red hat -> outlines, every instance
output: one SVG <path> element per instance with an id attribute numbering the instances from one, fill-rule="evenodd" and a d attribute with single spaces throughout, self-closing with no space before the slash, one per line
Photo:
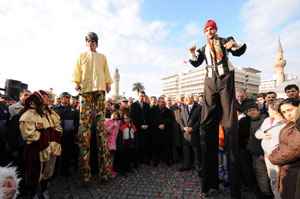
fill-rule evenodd
<path id="1" fill-rule="evenodd" d="M 215 21 L 211 20 L 208 20 L 206 23 L 205 27 L 204 28 L 204 33 L 205 31 L 208 27 L 210 27 L 215 28 L 217 31 L 217 26 Z"/>

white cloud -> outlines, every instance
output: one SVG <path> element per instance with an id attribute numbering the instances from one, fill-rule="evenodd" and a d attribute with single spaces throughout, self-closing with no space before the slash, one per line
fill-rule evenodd
<path id="1" fill-rule="evenodd" d="M 116 66 L 120 69 L 122 86 L 120 86 L 128 95 L 132 95 L 131 89 L 134 82 L 141 80 L 145 85 L 150 95 L 159 95 L 161 91 L 160 84 L 161 77 L 171 71 L 175 74 L 174 69 L 182 67 L 182 62 L 185 49 L 167 48 L 161 43 L 168 35 L 167 23 L 163 21 L 143 21 L 139 15 L 141 0 L 107 0 L 103 1 L 95 0 L 47 0 L 43 1 L 35 0 L 17 0 L 13 1 L 0 1 L 0 26 L 3 27 L 0 33 L 1 55 L 1 65 L 6 68 L 0 75 L 0 83 L 3 85 L 6 78 L 11 79 L 16 79 L 29 84 L 29 88 L 33 90 L 40 89 L 48 89 L 52 86 L 57 94 L 64 91 L 75 93 L 71 82 L 71 78 L 75 62 L 79 54 L 85 50 L 84 35 L 91 30 L 99 34 L 99 51 L 107 56 L 112 76 Z"/>
<path id="2" fill-rule="evenodd" d="M 184 32 L 182 36 L 182 39 L 188 38 L 192 36 L 197 36 L 198 38 L 201 32 L 202 31 L 197 23 L 193 22 L 188 24 L 184 27 Z"/>
<path id="3" fill-rule="evenodd" d="M 266 78 L 271 78 L 274 70 L 273 63 L 275 60 L 275 56 L 277 45 L 278 36 L 279 34 L 284 52 L 284 57 L 288 58 L 285 70 L 288 72 L 292 70 L 296 70 L 300 64 L 300 60 L 299 56 L 289 56 L 295 54 L 295 51 L 299 52 L 300 47 L 300 43 L 298 38 L 300 33 L 300 21 L 295 20 L 295 17 L 299 16 L 300 8 L 300 0 L 289 0 L 285 1 L 277 0 L 272 1 L 262 0 L 250 0 L 242 7 L 241 14 L 243 17 L 243 21 L 245 25 L 244 32 L 248 48 L 246 58 L 247 56 L 250 65 L 258 66 L 258 69 L 262 71 L 262 79 Z"/>

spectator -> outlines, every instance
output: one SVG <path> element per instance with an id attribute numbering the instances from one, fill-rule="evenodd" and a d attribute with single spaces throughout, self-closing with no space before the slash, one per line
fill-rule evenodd
<path id="1" fill-rule="evenodd" d="M 172 151 L 173 163 L 179 163 L 180 159 L 180 155 L 182 155 L 182 149 L 183 133 L 180 126 L 180 116 L 182 109 L 184 105 L 184 96 L 180 94 L 176 97 L 176 99 L 177 103 L 173 104 L 170 109 L 172 113 L 172 131 L 171 138 L 172 142 L 171 143 Z"/>
<path id="2" fill-rule="evenodd" d="M 113 106 L 113 112 L 116 112 L 114 111 L 118 112 L 120 108 L 120 104 L 118 103 L 114 103 Z"/>
<path id="3" fill-rule="evenodd" d="M 9 159 L 9 149 L 7 140 L 7 136 L 8 130 L 7 131 L 8 125 L 8 121 L 10 117 L 9 110 L 6 104 L 5 104 L 7 97 L 2 95 L 1 98 L 2 101 L 0 101 L 0 149 L 1 153 L 0 154 L 0 166 L 4 166 L 8 164 L 10 162 Z"/>
<path id="4" fill-rule="evenodd" d="M 74 154 L 73 156 L 74 151 L 77 151 L 77 149 L 74 145 L 75 140 L 77 136 L 78 129 L 79 123 L 79 111 L 74 108 L 76 107 L 71 106 L 70 103 L 71 94 L 67 92 L 63 92 L 60 96 L 61 102 L 59 105 L 54 108 L 54 110 L 60 117 L 60 124 L 63 130 L 62 139 L 61 137 L 62 155 L 62 160 L 61 164 L 62 172 L 63 176 L 68 177 L 70 176 L 69 166 L 69 162 L 72 157 L 74 157 Z M 77 167 L 77 157 L 76 159 L 74 158 L 74 167 Z M 78 154 L 76 152 L 77 156 L 78 158 Z"/>
<path id="5" fill-rule="evenodd" d="M 299 176 L 300 168 L 300 133 L 296 127 L 295 123 L 296 121 L 296 112 L 299 105 L 299 100 L 292 98 L 288 98 L 281 102 L 279 106 L 279 111 L 284 117 L 287 121 L 286 125 L 281 131 L 279 137 L 279 144 L 277 148 L 273 150 L 269 157 L 271 163 L 279 166 L 279 176 L 278 181 L 276 184 L 276 189 L 277 193 L 280 190 L 281 197 L 285 199 L 292 199 L 299 198 L 298 194 L 296 198 L 296 190 L 299 189 L 299 183 L 297 186 L 297 176 Z"/>
<path id="6" fill-rule="evenodd" d="M 265 98 L 267 106 L 268 108 L 268 105 L 273 104 L 275 101 L 277 97 L 277 94 L 275 92 L 271 91 L 270 91 L 266 93 L 266 98 Z"/>
<path id="7" fill-rule="evenodd" d="M 291 85 L 287 85 L 284 90 L 288 98 L 292 98 L 299 99 L 299 88 L 298 86 L 294 84 L 289 84 Z"/>
<path id="8" fill-rule="evenodd" d="M 8 106 L 8 101 L 9 97 L 6 95 L 0 95 L 0 102 L 1 102 L 7 107 L 8 107 L 7 104 Z"/>
<path id="9" fill-rule="evenodd" d="M 193 151 L 194 159 L 194 164 L 196 169 L 200 175 L 201 170 L 201 166 L 200 143 L 200 134 L 199 129 L 201 114 L 201 106 L 195 102 L 194 103 L 194 98 L 191 94 L 187 94 L 186 96 L 185 94 L 185 100 L 186 104 L 182 109 L 180 116 L 180 126 L 183 133 L 183 152 L 184 166 L 178 170 L 182 172 L 191 169 L 191 152 L 189 151 Z"/>
<path id="10" fill-rule="evenodd" d="M 126 98 L 122 99 L 121 106 L 121 107 L 125 108 L 129 108 L 128 100 Z"/>
<path id="11" fill-rule="evenodd" d="M 157 98 L 155 96 L 151 96 L 150 105 L 151 108 L 157 105 Z"/>
<path id="12" fill-rule="evenodd" d="M 78 104 L 78 96 L 71 96 L 70 105 L 76 108 Z"/>
<path id="13" fill-rule="evenodd" d="M 165 162 L 169 167 L 171 165 L 170 156 L 170 146 L 171 142 L 170 138 L 171 124 L 171 120 L 172 118 L 170 110 L 166 107 L 166 103 L 164 99 L 165 98 L 159 97 L 158 100 L 158 106 L 153 107 L 151 110 L 151 127 L 153 135 L 153 149 L 154 167 L 157 167 L 159 163 L 160 158 L 165 161 Z"/>
<path id="14" fill-rule="evenodd" d="M 131 97 L 129 97 L 128 100 L 128 105 L 130 106 L 132 106 L 130 105 L 134 103 L 134 99 Z"/>
<path id="15" fill-rule="evenodd" d="M 264 105 L 266 101 L 265 100 L 266 94 L 264 93 L 260 93 L 257 95 L 257 99 L 256 103 L 262 105 Z"/>
<path id="16" fill-rule="evenodd" d="M 264 159 L 264 154 L 263 150 L 261 146 L 261 140 L 258 140 L 255 136 L 256 131 L 257 131 L 263 122 L 265 118 L 265 116 L 260 114 L 258 106 L 256 103 L 250 103 L 245 109 L 246 113 L 250 118 L 251 116 L 250 129 L 250 135 L 249 140 L 247 146 L 247 148 L 250 152 L 252 156 L 252 162 L 258 185 L 259 185 L 260 189 L 264 196 L 264 198 L 273 198 L 273 194 L 270 185 L 270 181 L 268 176 L 267 171 L 266 165 Z"/>
<path id="17" fill-rule="evenodd" d="M 136 146 L 138 150 L 138 154 L 135 155 L 135 167 L 139 167 L 138 166 L 140 162 L 145 164 L 150 165 L 151 140 L 151 136 L 149 128 L 150 120 L 150 105 L 144 102 L 145 91 L 140 91 L 138 95 L 138 100 L 132 104 L 131 103 L 130 109 L 130 113 L 132 117 L 133 123 L 137 130 L 136 131 L 137 136 L 134 136 L 137 138 L 138 142 L 138 146 Z"/>
<path id="18" fill-rule="evenodd" d="M 113 103 L 111 101 L 107 101 L 106 106 L 106 118 L 111 118 L 111 114 L 113 111 Z"/>
<path id="19" fill-rule="evenodd" d="M 150 105 L 150 100 L 148 96 L 146 95 L 145 94 L 144 102 Z"/>
<path id="20" fill-rule="evenodd" d="M 275 189 L 276 187 L 276 183 L 278 175 L 278 166 L 271 163 L 269 159 L 269 156 L 274 149 L 278 146 L 279 142 L 279 134 L 282 128 L 285 126 L 284 119 L 280 113 L 279 112 L 279 105 L 282 100 L 276 100 L 274 103 L 269 105 L 269 113 L 270 117 L 266 118 L 259 129 L 257 130 L 255 134 L 256 138 L 262 140 L 261 145 L 264 151 L 264 158 L 270 180 L 270 184 L 272 189 L 272 191 L 276 199 L 281 199 L 280 194 L 276 193 Z"/>
<path id="21" fill-rule="evenodd" d="M 109 145 L 110 154 L 111 158 L 112 172 L 111 178 L 113 179 L 116 177 L 117 173 L 114 171 L 113 166 L 114 159 L 116 150 L 116 141 L 121 123 L 120 117 L 118 113 L 119 112 L 113 112 L 110 119 L 106 119 L 105 122 L 105 126 L 107 133 L 107 137 Z"/>
<path id="22" fill-rule="evenodd" d="M 244 111 L 245 107 L 250 103 L 253 101 L 247 97 L 247 94 L 245 89 L 243 88 L 239 88 L 238 90 L 237 88 L 236 94 L 236 98 L 238 102 L 238 109 L 242 111 Z"/>
<path id="23" fill-rule="evenodd" d="M 28 195 L 28 187 L 26 186 L 25 179 L 25 174 L 26 166 L 24 160 L 23 162 L 24 148 L 26 143 L 23 139 L 21 134 L 19 121 L 21 117 L 26 110 L 25 106 L 23 108 L 19 110 L 17 114 L 13 116 L 9 122 L 8 129 L 7 139 L 9 146 L 10 154 L 12 159 L 13 165 L 17 167 L 19 173 L 19 177 L 21 178 L 19 185 L 20 189 L 19 188 L 20 194 L 18 195 L 22 197 Z"/>
<path id="24" fill-rule="evenodd" d="M 267 118 L 269 114 L 268 115 L 267 104 L 265 98 L 266 98 L 266 94 L 264 93 L 260 93 L 257 95 L 257 99 L 256 103 L 258 104 L 260 110 L 260 114 L 264 114 Z"/>
<path id="25" fill-rule="evenodd" d="M 117 149 L 119 153 L 121 162 L 120 161 L 121 169 L 121 173 L 123 176 L 127 176 L 127 172 L 133 173 L 133 171 L 131 167 L 131 163 L 133 162 L 134 158 L 134 152 L 136 147 L 134 146 L 137 142 L 135 140 L 135 135 L 136 130 L 137 130 L 132 122 L 132 121 L 131 117 L 129 113 L 125 113 L 124 116 L 124 123 L 120 126 L 120 130 L 117 137 Z"/>
<path id="26" fill-rule="evenodd" d="M 60 104 L 61 100 L 60 97 L 56 97 L 55 100 L 54 104 L 55 106 Z"/>
<path id="27" fill-rule="evenodd" d="M 256 177 L 254 172 L 252 160 L 252 156 L 248 150 L 247 147 L 250 135 L 250 129 L 251 117 L 244 113 L 239 110 L 238 111 L 238 123 L 239 143 L 239 151 L 240 159 L 241 175 L 243 184 L 247 187 L 249 191 L 255 194 L 256 198 L 260 199 L 261 198 L 263 197 L 259 187 L 258 188 Z"/>
<path id="28" fill-rule="evenodd" d="M 224 149 L 225 145 L 224 138 L 224 132 L 222 128 L 221 124 L 219 124 L 219 157 L 219 183 L 221 183 L 225 186 L 223 187 L 228 187 L 229 185 L 229 179 L 228 170 L 226 154 Z"/>
<path id="29" fill-rule="evenodd" d="M 166 104 L 166 108 L 170 109 L 170 108 L 172 105 L 172 101 L 171 96 L 170 98 L 169 96 L 165 98 Z"/>
<path id="30" fill-rule="evenodd" d="M 203 105 L 203 94 L 200 94 L 198 98 L 198 103 L 201 105 Z"/>

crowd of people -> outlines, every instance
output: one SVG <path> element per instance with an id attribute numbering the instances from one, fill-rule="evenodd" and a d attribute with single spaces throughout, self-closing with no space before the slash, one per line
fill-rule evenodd
<path id="1" fill-rule="evenodd" d="M 111 172 L 108 177 L 114 179 L 119 175 L 126 176 L 138 168 L 140 164 L 150 165 L 156 167 L 162 162 L 169 166 L 180 164 L 179 172 L 194 169 L 202 176 L 202 164 L 200 128 L 202 102 L 203 96 L 179 95 L 175 98 L 162 95 L 158 97 L 153 96 L 149 97 L 141 90 L 136 101 L 127 100 L 124 96 L 120 103 L 108 98 L 105 102 L 105 126 L 109 149 Z M 6 153 L 1 153 L 1 166 L 5 166 L 10 163 L 17 167 L 21 178 L 20 187 L 20 193 L 27 195 L 29 190 L 34 197 L 37 193 L 37 184 L 41 183 L 41 190 L 44 198 L 48 198 L 47 186 L 49 181 L 59 175 L 69 177 L 73 171 L 78 172 L 78 158 L 81 154 L 76 154 L 72 151 L 79 151 L 78 141 L 79 125 L 79 108 L 78 97 L 72 96 L 67 92 L 63 92 L 55 101 L 55 95 L 48 91 L 41 90 L 32 93 L 28 90 L 23 90 L 20 94 L 20 101 L 14 104 L 8 105 L 6 96 L 1 95 L 1 148 Z M 288 85 L 285 90 L 288 99 L 277 99 L 276 92 L 260 93 L 257 97 L 256 101 L 247 97 L 247 92 L 243 89 L 236 90 L 236 103 L 237 107 L 240 163 L 241 176 L 244 188 L 253 193 L 259 198 L 291 198 L 299 193 L 300 146 L 299 142 L 300 136 L 299 107 L 299 89 L 297 85 Z M 219 123 L 219 182 L 226 187 L 230 184 L 229 170 L 225 151 L 226 143 L 222 127 Z M 93 147 L 92 143 L 96 141 L 96 121 L 93 121 L 91 148 L 91 162 L 92 173 L 99 173 L 96 156 L 92 154 L 97 154 L 97 147 Z M 37 146 L 39 150 L 43 153 L 36 153 Z"/>
<path id="2" fill-rule="evenodd" d="M 0 166 L 0 195 L 4 198 L 15 198 L 19 186 L 20 195 L 30 194 L 31 198 L 38 199 L 40 194 L 45 199 L 50 198 L 47 188 L 48 184 L 59 175 L 69 177 L 74 170 L 83 184 L 92 182 L 92 174 L 97 174 L 102 182 L 115 178 L 119 175 L 126 176 L 138 169 L 141 164 L 157 167 L 162 163 L 169 167 L 180 163 L 179 172 L 195 169 L 201 178 L 202 196 L 208 196 L 211 189 L 218 189 L 220 183 L 229 188 L 233 198 L 241 199 L 241 187 L 251 192 L 259 199 L 279 198 L 288 199 L 300 198 L 300 126 L 299 89 L 297 85 L 288 85 L 285 89 L 287 99 L 277 99 L 277 94 L 273 91 L 258 94 L 255 100 L 247 97 L 246 90 L 241 88 L 235 91 L 234 73 L 228 60 L 228 53 L 239 57 L 246 52 L 246 44 L 234 41 L 233 37 L 222 38 L 217 35 L 217 24 L 212 20 L 208 20 L 203 30 L 208 42 L 203 47 L 197 50 L 195 45 L 189 49 L 191 56 L 190 63 L 196 68 L 205 61 L 207 70 L 203 95 L 197 96 L 188 93 L 184 95 L 180 94 L 174 98 L 170 96 L 147 96 L 144 91 L 139 91 L 137 99 L 123 97 L 121 102 L 105 98 L 111 89 L 112 80 L 106 58 L 103 54 L 97 52 L 98 42 L 98 35 L 90 31 L 85 37 L 86 45 L 89 50 L 78 57 L 71 80 L 75 83 L 75 90 L 79 92 L 79 96 L 71 96 L 69 92 L 64 92 L 56 99 L 52 92 L 44 90 L 33 91 L 25 90 L 21 91 L 19 100 L 16 104 L 5 95 L 0 95 Z M 10 163 L 18 169 L 20 180 L 14 175 L 1 175 L 7 170 Z"/>

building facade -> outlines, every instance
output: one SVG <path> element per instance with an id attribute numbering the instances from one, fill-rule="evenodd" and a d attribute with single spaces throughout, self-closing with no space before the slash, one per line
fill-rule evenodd
<path id="1" fill-rule="evenodd" d="M 164 95 L 174 97 L 179 94 L 192 94 L 198 96 L 199 94 L 203 94 L 204 90 L 204 82 L 206 73 L 206 69 L 205 68 L 196 70 L 191 70 L 179 74 L 175 74 L 162 78 L 162 91 Z M 245 68 L 235 68 L 235 88 L 244 88 L 250 93 L 254 94 L 258 94 L 259 87 L 260 81 L 260 74 L 259 76 L 260 71 L 252 68 Z"/>

